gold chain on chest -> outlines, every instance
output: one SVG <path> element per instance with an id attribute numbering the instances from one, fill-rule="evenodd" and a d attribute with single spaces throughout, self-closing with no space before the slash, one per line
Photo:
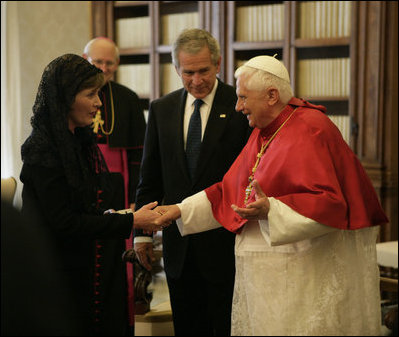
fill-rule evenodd
<path id="1" fill-rule="evenodd" d="M 296 107 L 282 124 L 275 132 L 265 144 L 262 144 L 261 148 L 258 154 L 257 153 L 256 161 L 251 171 L 251 173 L 249 177 L 248 178 L 249 183 L 246 189 L 245 190 L 245 197 L 244 204 L 247 204 L 248 200 L 253 188 L 253 185 L 254 175 L 257 169 L 261 159 L 267 148 L 271 142 L 275 137 L 277 134 L 290 118 L 295 111 Z"/>

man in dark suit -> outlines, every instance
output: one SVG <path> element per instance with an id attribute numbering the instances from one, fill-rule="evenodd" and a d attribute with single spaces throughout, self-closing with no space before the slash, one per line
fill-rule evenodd
<path id="1" fill-rule="evenodd" d="M 221 60 L 219 44 L 207 31 L 199 29 L 190 29 L 182 32 L 174 44 L 172 54 L 173 62 L 185 87 L 151 102 L 140 178 L 136 199 L 136 207 L 140 207 L 149 201 L 157 200 L 166 204 L 178 203 L 187 197 L 219 181 L 234 161 L 247 141 L 250 131 L 246 118 L 240 113 L 235 111 L 236 96 L 234 88 L 221 82 L 216 76 L 220 69 Z M 175 335 L 230 335 L 231 309 L 235 273 L 234 254 L 234 246 L 235 236 L 222 228 L 182 238 L 175 224 L 173 224 L 163 232 L 163 256 L 173 315 Z M 141 263 L 149 270 L 153 254 L 151 237 L 145 237 L 142 232 L 135 231 L 134 249 Z M 197 116 L 200 120 L 192 121 Z M 196 142 L 195 133 L 199 138 Z"/>

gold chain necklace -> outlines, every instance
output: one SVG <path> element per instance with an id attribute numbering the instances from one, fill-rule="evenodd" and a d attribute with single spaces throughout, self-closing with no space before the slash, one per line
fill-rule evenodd
<path id="1" fill-rule="evenodd" d="M 245 190 L 245 197 L 244 204 L 247 204 L 248 200 L 253 188 L 253 185 L 254 175 L 261 159 L 267 148 L 271 142 L 275 137 L 277 134 L 290 118 L 295 111 L 296 107 L 282 124 L 275 132 L 265 144 L 262 144 L 260 152 L 257 154 L 257 158 L 254 166 L 253 166 L 251 174 L 248 179 L 249 183 L 246 189 Z"/>
<path id="2" fill-rule="evenodd" d="M 100 126 L 102 131 L 104 135 L 109 135 L 113 132 L 114 126 L 114 119 L 115 121 L 114 112 L 114 106 L 113 99 L 112 90 L 110 82 L 108 82 L 109 90 L 110 90 L 111 110 L 111 117 L 112 115 L 111 124 L 111 128 L 109 132 L 106 132 L 103 127 L 104 121 L 101 117 L 101 111 L 102 110 L 98 109 L 95 117 L 93 120 L 93 132 L 97 134 L 98 132 L 98 127 Z"/>

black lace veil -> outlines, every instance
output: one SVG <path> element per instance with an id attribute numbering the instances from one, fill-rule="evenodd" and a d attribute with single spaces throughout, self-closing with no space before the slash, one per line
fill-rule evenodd
<path id="1" fill-rule="evenodd" d="M 87 82 L 94 83 L 92 79 L 99 76 L 100 88 L 103 80 L 102 71 L 98 69 L 80 56 L 72 54 L 65 54 L 52 61 L 45 69 L 42 76 L 33 108 L 33 117 L 31 118 L 32 132 L 21 148 L 22 159 L 24 163 L 49 167 L 64 167 L 68 183 L 75 191 L 84 189 L 88 190 L 93 189 L 92 183 L 95 173 L 107 172 L 107 168 L 100 151 L 95 142 L 94 135 L 90 127 L 76 128 L 74 134 L 68 129 L 68 114 L 75 99 L 76 94 L 87 87 Z"/>

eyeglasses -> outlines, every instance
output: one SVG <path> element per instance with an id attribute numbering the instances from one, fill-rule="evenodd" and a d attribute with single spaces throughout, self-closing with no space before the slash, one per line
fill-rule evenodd
<path id="1" fill-rule="evenodd" d="M 94 59 L 90 59 L 92 64 L 96 65 L 94 66 L 98 66 L 100 67 L 104 65 L 108 68 L 110 68 L 116 65 L 116 62 L 110 61 L 98 60 Z"/>

